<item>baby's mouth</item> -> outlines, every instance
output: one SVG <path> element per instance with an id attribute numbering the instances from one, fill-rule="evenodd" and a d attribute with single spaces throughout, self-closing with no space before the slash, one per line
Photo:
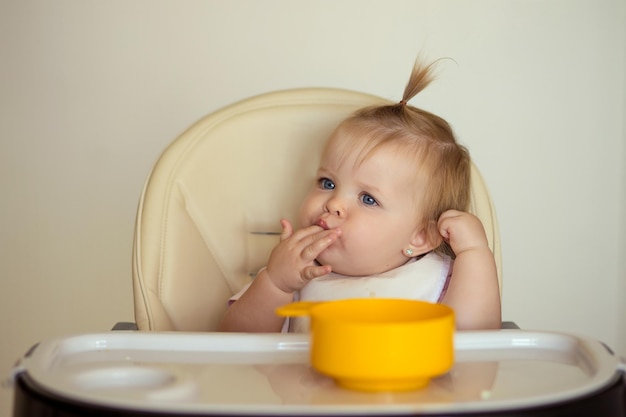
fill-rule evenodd
<path id="1" fill-rule="evenodd" d="M 315 224 L 320 227 L 324 229 L 324 230 L 328 230 L 329 228 L 329 227 L 325 221 L 324 219 L 319 219 Z"/>

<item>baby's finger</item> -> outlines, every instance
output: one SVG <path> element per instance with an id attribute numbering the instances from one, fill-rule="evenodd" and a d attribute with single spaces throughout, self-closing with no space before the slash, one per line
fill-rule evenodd
<path id="1" fill-rule="evenodd" d="M 441 228 L 442 223 L 459 216 L 460 214 L 461 213 L 454 210 L 448 210 L 443 213 L 439 216 L 438 223 Z"/>
<path id="2" fill-rule="evenodd" d="M 332 271 L 331 265 L 317 265 L 315 266 L 311 266 L 304 268 L 302 273 L 303 277 L 307 282 L 315 278 L 327 275 Z"/>
<path id="3" fill-rule="evenodd" d="M 292 233 L 294 240 L 302 241 L 304 245 L 316 239 L 315 235 L 323 231 L 322 227 L 315 225 L 310 226 L 306 227 L 297 230 Z"/>
<path id="4" fill-rule="evenodd" d="M 281 225 L 281 231 L 280 240 L 283 241 L 289 238 L 293 233 L 293 227 L 290 222 L 286 219 L 281 219 L 280 223 Z"/>
<path id="5" fill-rule="evenodd" d="M 317 234 L 313 236 L 308 240 L 306 245 L 302 251 L 302 255 L 304 259 L 308 260 L 312 260 L 316 258 L 320 253 L 331 245 L 338 239 L 340 234 L 340 230 L 336 229 L 326 230 Z"/>
<path id="6" fill-rule="evenodd" d="M 438 227 L 440 235 L 447 241 L 450 237 L 450 230 L 455 220 L 460 217 L 461 213 L 455 210 L 449 210 L 440 215 L 438 222 Z"/>
<path id="7" fill-rule="evenodd" d="M 441 216 L 438 221 L 437 227 L 438 227 L 439 234 L 446 240 L 449 238 L 448 224 L 449 224 L 448 218 Z"/>

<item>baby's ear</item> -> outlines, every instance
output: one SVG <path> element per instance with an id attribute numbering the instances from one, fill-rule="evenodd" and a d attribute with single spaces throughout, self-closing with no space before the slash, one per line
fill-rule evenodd
<path id="1" fill-rule="evenodd" d="M 429 221 L 423 228 L 416 230 L 411 240 L 410 244 L 415 254 L 423 254 L 433 250 L 441 245 L 443 239 L 438 230 L 437 223 L 434 221 Z"/>

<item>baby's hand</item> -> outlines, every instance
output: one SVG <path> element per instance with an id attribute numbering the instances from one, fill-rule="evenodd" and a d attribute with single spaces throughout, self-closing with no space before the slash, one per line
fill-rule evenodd
<path id="1" fill-rule="evenodd" d="M 266 270 L 267 274 L 276 287 L 285 292 L 291 293 L 304 287 L 311 279 L 328 274 L 332 269 L 330 265 L 316 265 L 314 261 L 321 252 L 337 240 L 340 234 L 340 230 L 336 229 L 325 230 L 318 226 L 311 226 L 295 231 L 289 221 L 283 219 L 281 222 L 282 230 L 280 243 L 273 249 Z"/>
<path id="2" fill-rule="evenodd" d="M 463 252 L 474 249 L 488 248 L 488 243 L 482 223 L 477 217 L 469 213 L 455 210 L 448 210 L 441 215 L 438 221 L 439 232 L 445 241 L 449 243 L 456 256 Z"/>

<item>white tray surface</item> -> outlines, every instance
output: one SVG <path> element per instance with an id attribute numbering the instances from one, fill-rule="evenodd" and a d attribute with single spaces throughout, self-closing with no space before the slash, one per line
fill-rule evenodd
<path id="1" fill-rule="evenodd" d="M 47 390 L 71 399 L 127 409 L 170 411 L 181 413 L 208 413 L 269 415 L 290 414 L 312 415 L 335 414 L 409 414 L 419 412 L 444 413 L 511 409 L 538 406 L 576 398 L 596 391 L 615 381 L 619 361 L 600 343 L 594 340 L 558 333 L 505 330 L 489 332 L 459 332 L 455 334 L 455 364 L 450 372 L 432 380 L 426 389 L 401 393 L 364 393 L 337 388 L 333 380 L 317 373 L 309 364 L 309 336 L 301 334 L 152 333 L 134 332 L 116 332 L 75 336 L 41 343 L 22 365 L 24 371 Z"/>

